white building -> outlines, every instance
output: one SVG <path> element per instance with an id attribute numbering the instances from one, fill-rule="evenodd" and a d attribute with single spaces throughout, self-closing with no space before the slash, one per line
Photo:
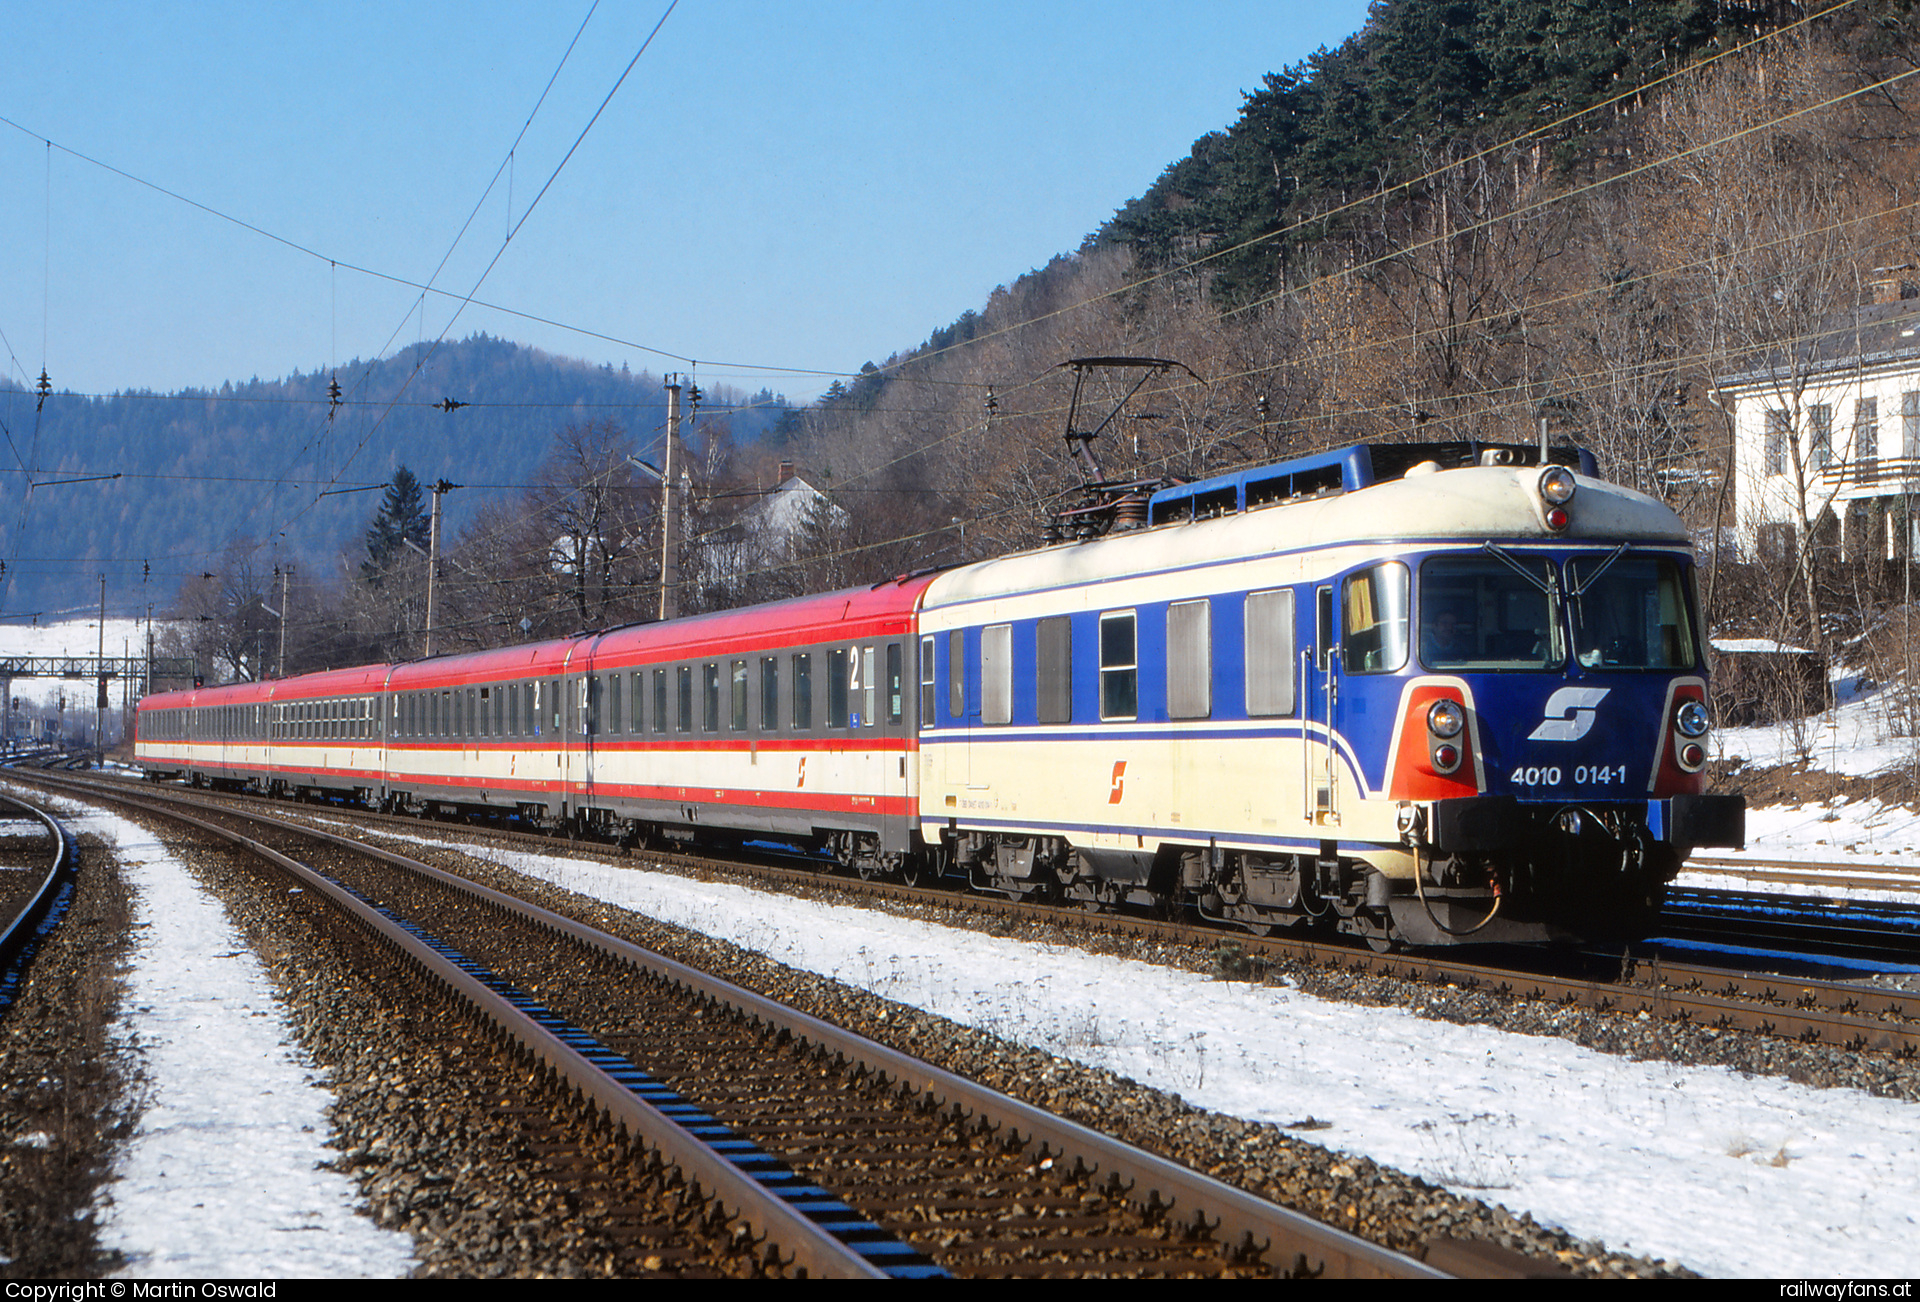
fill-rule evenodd
<path id="1" fill-rule="evenodd" d="M 740 584 L 795 561 L 810 528 L 843 529 L 848 517 L 804 472 L 797 472 L 790 462 L 782 462 L 778 484 L 743 508 L 729 524 L 705 533 L 699 561 L 701 579 L 710 589 Z"/>
<path id="2" fill-rule="evenodd" d="M 1718 400 L 1733 410 L 1736 528 L 1742 552 L 1749 557 L 1783 558 L 1793 554 L 1804 526 L 1851 558 L 1910 556 L 1920 535 L 1900 524 L 1913 519 L 1912 500 L 1920 494 L 1920 319 L 1920 297 L 1894 297 L 1913 288 L 1897 281 L 1882 281 L 1884 300 L 1862 308 L 1846 321 L 1718 383 Z"/>

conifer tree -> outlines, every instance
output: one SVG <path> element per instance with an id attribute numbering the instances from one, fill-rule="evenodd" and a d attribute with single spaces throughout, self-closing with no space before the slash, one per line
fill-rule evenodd
<path id="1" fill-rule="evenodd" d="M 380 586 L 388 570 L 402 556 L 408 539 L 424 551 L 429 545 L 430 515 L 424 503 L 422 489 L 417 479 L 403 464 L 397 470 L 367 531 L 366 540 L 368 560 L 361 565 L 362 581 L 373 587 Z"/>

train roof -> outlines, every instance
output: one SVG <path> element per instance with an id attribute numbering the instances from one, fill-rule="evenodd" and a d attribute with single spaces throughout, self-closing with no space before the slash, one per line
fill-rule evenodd
<path id="1" fill-rule="evenodd" d="M 381 690 L 391 666 L 384 664 L 373 664 L 266 681 L 234 683 L 157 693 L 145 697 L 138 703 L 141 709 L 207 708 L 211 707 L 370 694 Z"/>
<path id="2" fill-rule="evenodd" d="M 932 575 L 914 575 L 863 587 L 658 622 L 630 625 L 569 638 L 405 663 L 394 668 L 390 681 L 392 690 L 409 690 L 520 677 L 542 677 L 569 672 L 756 651 L 760 649 L 898 633 L 906 627 Z"/>
<path id="3" fill-rule="evenodd" d="M 1687 547 L 1686 527 L 1671 509 L 1644 494 L 1577 472 L 1569 527 L 1556 533 L 1545 526 L 1535 488 L 1541 472 L 1538 466 L 1467 466 L 1446 470 L 1430 464 L 1414 466 L 1400 479 L 1213 517 L 1110 534 L 1096 540 L 1062 544 L 971 565 L 939 575 L 930 586 L 923 605 L 930 609 L 1000 596 L 1345 545 L 1375 549 L 1466 541 L 1541 542 L 1566 545 L 1630 542 Z"/>
<path id="4" fill-rule="evenodd" d="M 871 586 L 802 597 L 678 620 L 625 627 L 603 635 L 591 648 L 595 665 L 644 663 L 900 633 L 906 629 L 933 574 L 902 576 Z"/>

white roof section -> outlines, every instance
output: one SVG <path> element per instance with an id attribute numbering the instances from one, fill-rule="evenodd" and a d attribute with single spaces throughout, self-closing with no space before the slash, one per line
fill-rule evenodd
<path id="1" fill-rule="evenodd" d="M 964 567 L 934 579 L 922 604 L 927 609 L 1066 585 L 1079 585 L 1269 555 L 1341 546 L 1440 540 L 1614 544 L 1625 541 L 1687 548 L 1689 535 L 1676 513 L 1652 498 L 1608 482 L 1576 475 L 1577 491 L 1569 505 L 1573 523 L 1561 534 L 1546 529 L 1535 490 L 1540 467 L 1475 467 L 1420 473 L 1344 493 L 1266 507 L 1214 519 L 1125 532 L 1090 541 L 1059 545 Z"/>

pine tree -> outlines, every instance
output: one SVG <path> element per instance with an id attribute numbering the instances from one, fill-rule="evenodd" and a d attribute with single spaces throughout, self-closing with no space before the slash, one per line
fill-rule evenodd
<path id="1" fill-rule="evenodd" d="M 366 540 L 368 560 L 361 565 L 361 580 L 374 588 L 380 586 L 388 570 L 402 556 L 408 539 L 424 551 L 429 545 L 430 514 L 425 505 L 421 486 L 409 469 L 402 464 L 397 470 L 367 531 Z"/>

